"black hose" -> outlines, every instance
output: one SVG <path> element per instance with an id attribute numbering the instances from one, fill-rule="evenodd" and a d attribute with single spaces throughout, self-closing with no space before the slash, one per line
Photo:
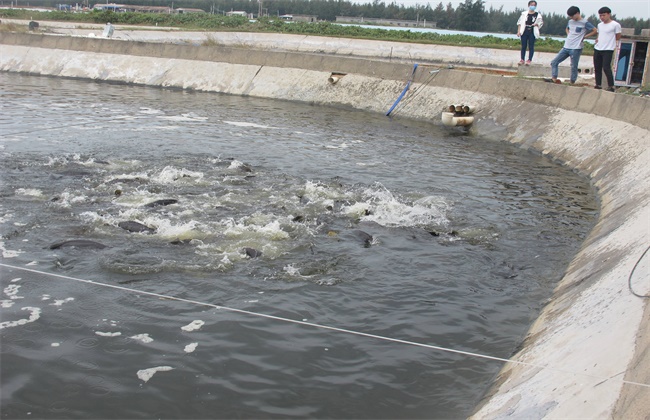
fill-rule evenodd
<path id="1" fill-rule="evenodd" d="M 633 290 L 632 283 L 632 278 L 635 271 L 637 267 L 642 260 L 650 249 L 649 245 L 636 263 L 630 274 L 628 278 L 628 286 L 631 293 L 635 296 L 642 298 L 650 298 L 650 295 L 642 295 L 637 293 Z"/>

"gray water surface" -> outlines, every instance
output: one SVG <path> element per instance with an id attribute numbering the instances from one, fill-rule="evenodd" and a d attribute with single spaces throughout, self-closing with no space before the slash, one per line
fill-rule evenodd
<path id="1" fill-rule="evenodd" d="M 463 418 L 471 412 L 501 367 L 500 362 L 258 316 L 265 315 L 503 358 L 514 352 L 594 222 L 598 211 L 594 193 L 586 180 L 546 159 L 507 144 L 448 130 L 431 123 L 407 121 L 350 110 L 252 98 L 0 73 L 0 244 L 2 248 L 1 346 L 2 418 L 179 418 Z M 104 247 L 55 246 L 67 240 L 91 241 Z M 129 232 L 123 222 L 138 222 L 149 231 Z M 240 313 L 202 303 L 247 311 Z"/>

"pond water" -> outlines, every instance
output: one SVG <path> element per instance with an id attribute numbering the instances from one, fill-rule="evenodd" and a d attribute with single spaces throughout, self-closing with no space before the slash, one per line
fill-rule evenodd
<path id="1" fill-rule="evenodd" d="M 0 146 L 1 346 L 2 418 L 360 418 L 461 418 L 467 416 L 489 387 L 502 362 L 319 327 L 324 326 L 502 358 L 512 355 L 596 219 L 598 204 L 588 181 L 544 158 L 502 142 L 491 141 L 429 123 L 395 119 L 359 111 L 245 97 L 0 73 Z"/>

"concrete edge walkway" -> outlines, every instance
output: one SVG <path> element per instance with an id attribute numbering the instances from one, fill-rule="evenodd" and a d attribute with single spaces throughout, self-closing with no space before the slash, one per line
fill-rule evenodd
<path id="1" fill-rule="evenodd" d="M 272 33 L 201 31 L 189 31 L 168 27 L 114 25 L 115 30 L 112 38 L 117 40 L 196 45 L 207 43 L 216 46 L 236 48 L 252 48 L 273 51 L 331 54 L 339 56 L 351 56 L 408 63 L 438 63 L 450 65 L 474 67 L 478 66 L 505 69 L 517 72 L 520 50 L 510 50 L 386 41 Z M 101 37 L 104 25 L 87 23 L 42 21 L 39 28 L 53 34 L 80 37 Z M 547 69 L 550 77 L 550 63 L 556 53 L 536 52 L 533 64 Z M 578 68 L 587 70 L 593 67 L 592 56 L 582 56 Z M 10 22 L 27 27 L 29 21 L 3 18 L 3 22 Z M 562 69 L 569 71 L 569 60 L 560 65 Z"/>

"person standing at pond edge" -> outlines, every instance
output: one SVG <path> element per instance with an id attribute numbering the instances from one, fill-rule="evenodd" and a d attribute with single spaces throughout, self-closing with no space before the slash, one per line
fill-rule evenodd
<path id="1" fill-rule="evenodd" d="M 523 64 L 530 65 L 534 55 L 534 47 L 536 39 L 540 37 L 540 29 L 543 25 L 543 19 L 541 14 L 536 11 L 537 3 L 535 0 L 528 1 L 528 10 L 523 12 L 522 13 L 517 23 L 518 26 L 517 35 L 521 40 L 521 58 L 518 64 L 521 65 Z M 529 59 L 525 62 L 526 49 L 528 48 L 529 54 Z"/>
<path id="2" fill-rule="evenodd" d="M 601 21 L 598 25 L 598 35 L 594 49 L 594 54 L 593 58 L 595 74 L 595 89 L 602 89 L 602 74 L 604 70 L 608 85 L 607 91 L 614 92 L 614 79 L 612 71 L 612 59 L 614 52 L 621 37 L 622 28 L 620 24 L 611 18 L 611 9 L 608 7 L 601 7 L 598 12 Z"/>
<path id="3" fill-rule="evenodd" d="M 594 35 L 598 32 L 597 28 L 581 16 L 580 10 L 577 6 L 572 6 L 567 10 L 567 14 L 570 18 L 566 28 L 567 37 L 563 47 L 551 63 L 552 75 L 552 82 L 557 83 L 561 83 L 558 79 L 559 70 L 558 65 L 569 57 L 571 58 L 571 68 L 570 81 L 572 84 L 576 82 L 578 75 L 578 66 L 584 43 L 584 39 Z"/>

